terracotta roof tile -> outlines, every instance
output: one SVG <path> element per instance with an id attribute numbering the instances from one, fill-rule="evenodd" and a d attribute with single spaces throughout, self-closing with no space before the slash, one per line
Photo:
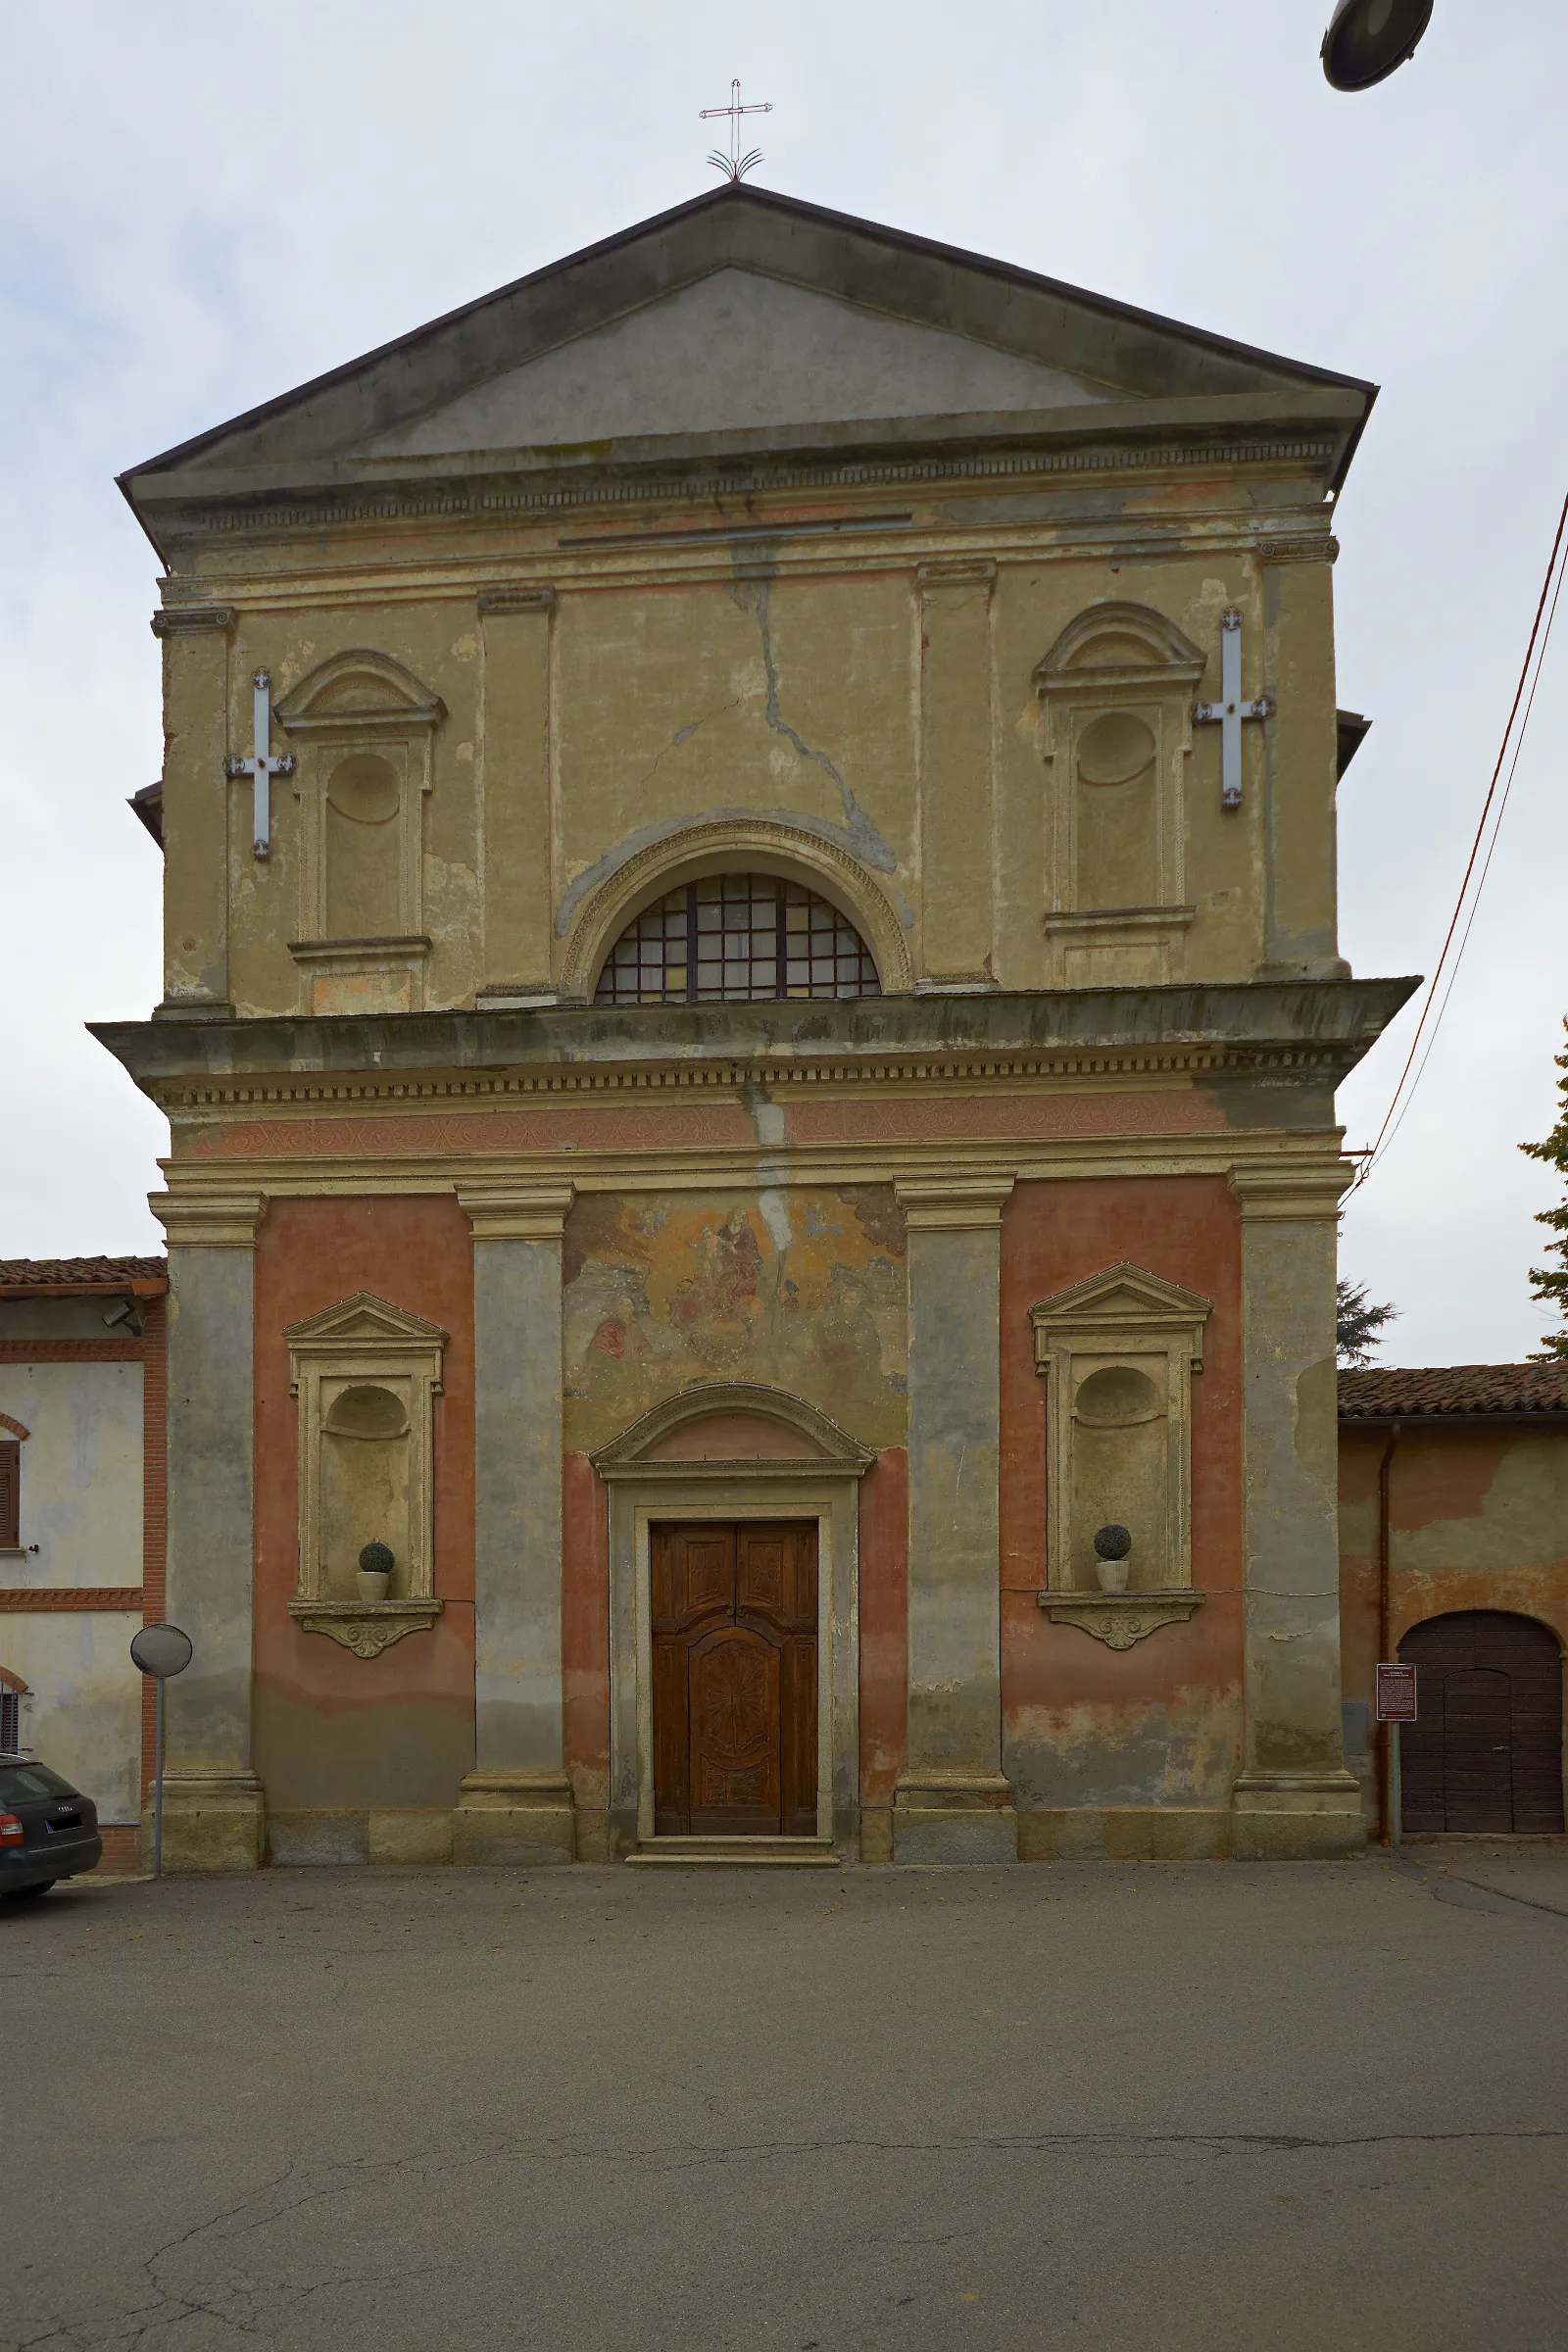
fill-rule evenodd
<path id="1" fill-rule="evenodd" d="M 161 1255 L 117 1257 L 101 1256 L 41 1260 L 0 1258 L 0 1292 L 35 1292 L 71 1288 L 114 1290 L 133 1281 L 167 1281 L 168 1267 L 166 1258 Z"/>
<path id="2" fill-rule="evenodd" d="M 1442 1367 L 1341 1369 L 1339 1376 L 1339 1412 L 1342 1420 L 1400 1417 L 1541 1414 L 1568 1414 L 1568 1360 L 1496 1365 L 1477 1364 Z"/>

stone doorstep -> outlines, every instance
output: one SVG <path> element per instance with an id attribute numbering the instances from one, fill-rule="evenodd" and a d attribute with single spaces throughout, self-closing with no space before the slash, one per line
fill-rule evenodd
<path id="1" fill-rule="evenodd" d="M 627 1865 L 687 1868 L 840 1868 L 840 1859 L 828 1838 L 818 1837 L 806 1838 L 760 1836 L 712 1837 L 667 1836 L 640 1841 L 636 1849 L 624 1857 Z"/>

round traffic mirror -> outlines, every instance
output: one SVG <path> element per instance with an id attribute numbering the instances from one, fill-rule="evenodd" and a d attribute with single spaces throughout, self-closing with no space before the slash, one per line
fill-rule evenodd
<path id="1" fill-rule="evenodd" d="M 142 1673 L 160 1682 L 177 1675 L 190 1664 L 194 1648 L 189 1637 L 172 1623 L 161 1622 L 142 1627 L 131 1640 L 130 1658 Z"/>

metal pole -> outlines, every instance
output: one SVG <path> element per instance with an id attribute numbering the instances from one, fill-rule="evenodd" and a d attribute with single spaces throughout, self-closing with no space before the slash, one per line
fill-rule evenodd
<path id="1" fill-rule="evenodd" d="M 157 1681 L 156 1711 L 155 1784 L 153 1873 L 155 1879 L 161 1875 L 164 1760 L 165 1750 L 165 1681 L 161 1675 Z"/>
<path id="2" fill-rule="evenodd" d="M 1401 1758 L 1400 1752 L 1401 1725 L 1397 1720 L 1389 1727 L 1392 1734 L 1391 1762 L 1391 1835 L 1393 1843 L 1396 1848 L 1401 1844 L 1402 1810 Z"/>

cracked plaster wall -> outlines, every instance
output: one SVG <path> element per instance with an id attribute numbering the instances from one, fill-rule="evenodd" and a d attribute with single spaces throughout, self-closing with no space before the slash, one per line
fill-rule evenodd
<path id="1" fill-rule="evenodd" d="M 788 536 L 737 550 L 731 577 L 660 577 L 657 558 L 631 580 L 574 559 L 575 576 L 528 630 L 497 630 L 486 654 L 470 588 L 441 599 L 246 606 L 230 638 L 170 639 L 172 733 L 166 768 L 168 983 L 172 994 L 228 998 L 242 1015 L 306 1010 L 311 990 L 287 944 L 303 935 L 301 808 L 287 779 L 274 780 L 271 856 L 251 857 L 249 781 L 219 784 L 222 750 L 249 752 L 252 671 L 270 668 L 276 702 L 327 657 L 360 646 L 393 657 L 447 707 L 432 739 L 431 790 L 423 797 L 418 929 L 431 942 L 417 983 L 427 1007 L 460 1007 L 497 977 L 482 967 L 490 834 L 499 890 L 521 857 L 543 864 L 550 886 L 523 912 L 513 890 L 504 912 L 512 976 L 545 987 L 563 974 L 572 928 L 591 891 L 644 850 L 704 824 L 747 817 L 802 827 L 854 858 L 885 892 L 904 927 L 917 978 L 930 968 L 922 939 L 921 728 L 963 730 L 973 710 L 994 711 L 970 748 L 990 783 L 991 857 L 976 859 L 965 925 L 986 947 L 979 963 L 1004 988 L 1049 986 L 1053 967 L 1039 913 L 1054 903 L 1052 802 L 1072 785 L 1049 760 L 1034 672 L 1065 624 L 1107 596 L 1150 605 L 1214 655 L 1201 693 L 1217 692 L 1219 616 L 1234 604 L 1244 614 L 1244 691 L 1276 691 L 1278 718 L 1244 730 L 1245 808 L 1229 816 L 1218 809 L 1218 729 L 1196 726 L 1182 785 L 1183 892 L 1197 911 L 1182 951 L 1187 977 L 1220 981 L 1270 971 L 1334 971 L 1332 623 L 1325 565 L 1260 566 L 1239 552 L 1101 564 L 1024 561 L 1001 566 L 975 647 L 991 677 L 978 698 L 967 668 L 939 689 L 922 683 L 917 534 L 906 564 L 810 574 Z M 532 627 L 546 646 L 540 728 L 519 738 L 486 714 L 509 691 L 500 666 L 540 661 Z M 1181 527 L 1181 498 L 1152 482 L 1115 495 L 1116 510 L 1154 529 Z M 367 581 L 394 560 L 371 543 L 362 552 Z M 962 530 L 941 542 L 944 556 L 964 553 Z M 250 561 L 241 541 L 227 552 L 236 572 Z M 524 843 L 510 811 L 527 810 Z"/>

